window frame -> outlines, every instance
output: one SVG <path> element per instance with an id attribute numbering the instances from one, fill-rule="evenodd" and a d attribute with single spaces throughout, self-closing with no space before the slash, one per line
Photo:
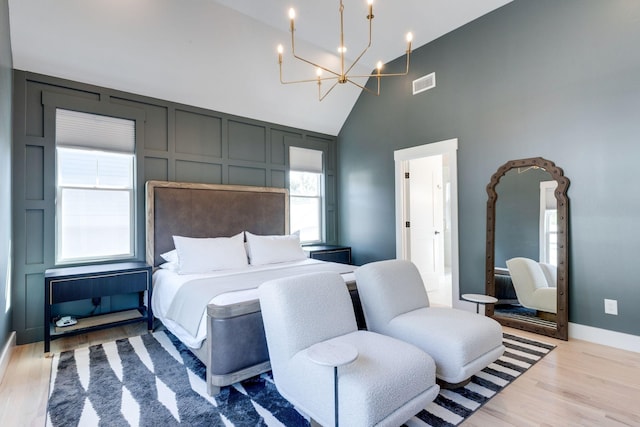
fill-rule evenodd
<path id="1" fill-rule="evenodd" d="M 59 109 L 76 111 L 86 114 L 116 118 L 133 122 L 133 148 L 131 152 L 124 152 L 116 150 L 102 149 L 91 146 L 86 147 L 69 145 L 58 145 L 57 134 L 54 138 L 54 178 L 55 183 L 54 192 L 55 196 L 54 205 L 54 259 L 56 265 L 88 264 L 107 261 L 120 261 L 136 258 L 138 251 L 138 241 L 137 237 L 138 223 L 138 202 L 139 196 L 138 188 L 139 172 L 138 168 L 139 158 L 136 148 L 138 144 L 138 127 L 140 122 L 138 117 L 122 117 L 102 112 L 88 111 L 88 109 L 79 109 L 57 106 L 53 108 L 55 123 Z M 98 191 L 116 191 L 128 193 L 129 213 L 129 248 L 127 253 L 68 258 L 62 258 L 62 215 L 63 199 L 62 192 L 66 189 L 72 189 L 87 190 L 94 189 Z M 127 187 L 92 185 L 61 185 L 59 181 L 59 154 L 57 150 L 61 148 L 67 150 L 73 150 L 89 152 L 99 152 L 109 154 L 119 154 L 130 156 L 130 180 Z"/>
<path id="2" fill-rule="evenodd" d="M 291 161 L 288 162 L 287 185 L 289 190 L 290 206 L 289 220 L 290 230 L 295 231 L 291 226 L 292 218 L 291 211 L 291 207 L 295 198 L 302 199 L 315 199 L 319 200 L 318 207 L 319 211 L 318 216 L 319 221 L 318 226 L 319 231 L 318 240 L 301 240 L 301 244 L 305 245 L 323 243 L 326 239 L 326 187 L 325 183 L 326 179 L 326 166 L 327 150 L 319 147 L 298 145 L 289 145 L 286 150 L 290 161 L 291 148 L 297 149 L 312 150 L 321 153 L 321 172 L 305 170 L 301 170 L 295 167 L 291 167 Z M 319 196 L 314 196 L 298 195 L 292 194 L 291 187 L 291 172 L 300 172 L 313 173 L 318 175 L 319 181 L 318 186 L 319 192 Z"/>
<path id="3" fill-rule="evenodd" d="M 548 181 L 541 181 L 539 185 L 540 189 L 539 233 L 539 261 L 555 265 L 557 264 L 558 242 L 557 215 L 558 215 L 557 202 L 554 192 L 558 185 L 558 182 L 554 180 Z M 556 223 L 555 225 L 556 229 L 552 231 L 550 228 L 551 216 L 555 215 Z M 552 243 L 551 235 L 555 236 L 555 244 Z M 556 259 L 551 258 L 552 252 L 556 253 Z M 551 205 L 555 205 L 550 208 L 550 198 L 552 201 Z"/>

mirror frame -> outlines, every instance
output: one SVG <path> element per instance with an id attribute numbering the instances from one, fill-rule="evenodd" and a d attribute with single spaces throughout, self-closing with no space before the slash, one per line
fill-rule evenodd
<path id="1" fill-rule="evenodd" d="M 531 323 L 521 320 L 495 316 L 494 309 L 494 304 L 486 304 L 485 314 L 493 318 L 503 325 L 561 339 L 568 340 L 568 267 L 569 263 L 568 254 L 568 214 L 569 204 L 567 193 L 570 181 L 564 174 L 562 169 L 556 166 L 554 162 L 540 157 L 524 159 L 511 160 L 501 166 L 492 177 L 486 189 L 488 195 L 487 208 L 486 251 L 486 295 L 495 296 L 495 266 L 494 262 L 495 252 L 495 244 L 496 204 L 498 197 L 496 187 L 503 176 L 509 171 L 515 168 L 538 167 L 547 171 L 558 184 L 554 194 L 557 200 L 558 223 L 557 309 L 556 320 L 556 328 Z"/>

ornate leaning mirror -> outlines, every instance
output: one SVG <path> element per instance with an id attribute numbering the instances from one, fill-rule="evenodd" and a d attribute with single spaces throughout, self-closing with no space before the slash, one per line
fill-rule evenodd
<path id="1" fill-rule="evenodd" d="M 551 161 L 539 157 L 509 161 L 498 169 L 487 186 L 486 271 L 486 293 L 497 298 L 498 303 L 486 305 L 486 314 L 504 325 L 565 340 L 568 340 L 568 205 L 567 190 L 570 182 L 561 169 Z"/>

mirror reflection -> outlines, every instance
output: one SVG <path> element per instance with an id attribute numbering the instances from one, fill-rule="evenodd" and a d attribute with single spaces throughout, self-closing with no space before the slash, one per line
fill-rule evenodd
<path id="1" fill-rule="evenodd" d="M 539 322 L 555 328 L 557 308 L 557 201 L 554 194 L 557 184 L 545 169 L 535 166 L 511 169 L 502 177 L 495 190 L 498 196 L 496 203 L 495 254 L 494 259 L 497 303 L 495 307 L 495 315 L 519 319 L 524 321 Z"/>
<path id="2" fill-rule="evenodd" d="M 493 176 L 488 186 L 487 221 L 486 293 L 499 299 L 495 305 L 488 305 L 486 313 L 505 325 L 563 339 L 568 337 L 567 259 L 568 225 L 567 221 L 568 201 L 566 194 L 569 183 L 562 170 L 551 161 L 541 158 L 530 158 L 510 161 L 501 166 Z"/>

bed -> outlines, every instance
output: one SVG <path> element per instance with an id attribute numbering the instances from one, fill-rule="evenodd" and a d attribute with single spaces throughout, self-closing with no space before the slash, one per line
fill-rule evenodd
<path id="1" fill-rule="evenodd" d="M 342 275 L 354 301 L 358 318 L 362 319 L 359 309 L 352 266 L 313 260 L 297 254 L 302 250 L 293 235 L 289 235 L 289 199 L 287 189 L 158 181 L 147 181 L 146 186 L 146 260 L 154 267 L 152 301 L 153 314 L 207 366 L 207 391 L 213 396 L 223 387 L 270 370 L 270 365 L 256 288 L 265 280 L 317 271 L 335 271 Z M 201 264 L 211 262 L 224 266 L 204 271 Z M 246 265 L 239 261 L 238 250 L 245 254 Z M 179 251 L 182 256 L 180 260 L 175 257 Z M 218 246 L 199 246 L 205 243 Z M 205 253 L 217 256 L 199 256 Z"/>

